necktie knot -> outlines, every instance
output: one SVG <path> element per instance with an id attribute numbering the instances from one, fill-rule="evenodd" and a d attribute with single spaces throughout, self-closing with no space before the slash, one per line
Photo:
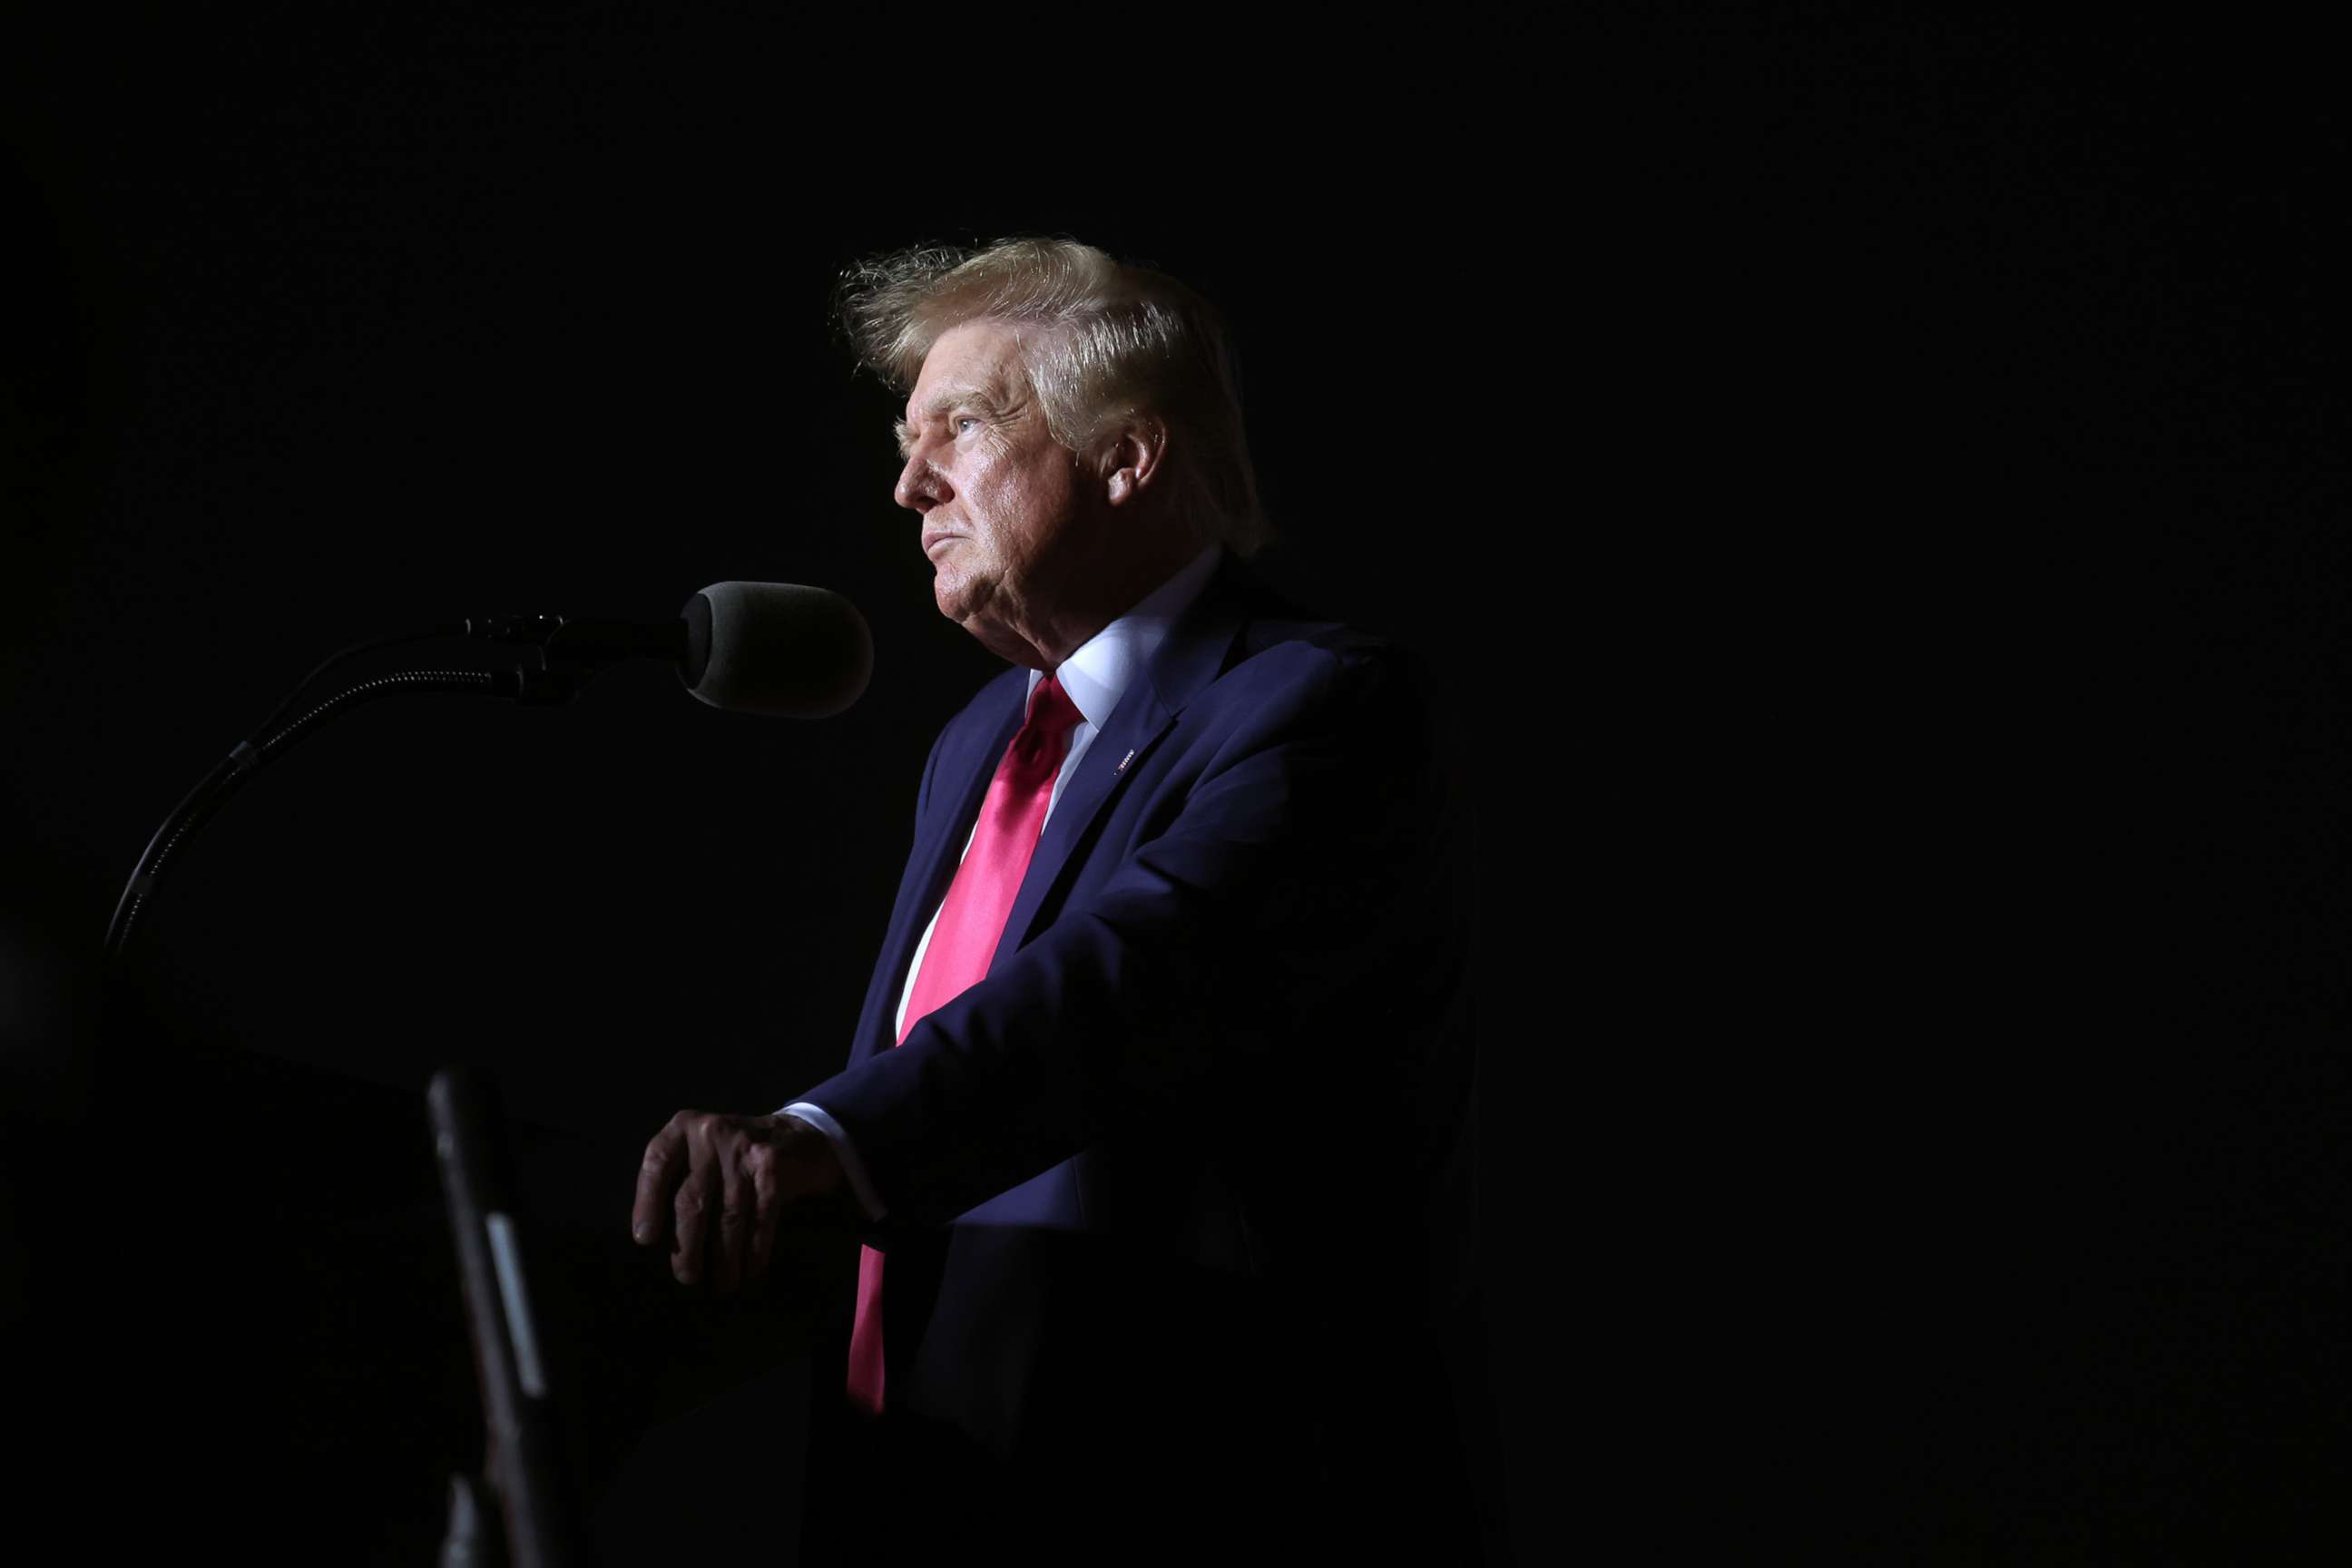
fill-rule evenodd
<path id="1" fill-rule="evenodd" d="M 1024 728 L 1040 731 L 1050 738 L 1064 737 L 1084 721 L 1084 717 L 1055 676 L 1049 673 L 1040 680 L 1032 694 Z"/>
<path id="2" fill-rule="evenodd" d="M 1085 720 L 1082 714 L 1053 675 L 1041 679 L 1032 694 L 1023 726 L 1015 736 L 1013 750 L 1027 772 L 1041 768 L 1057 772 L 1070 734 Z"/>

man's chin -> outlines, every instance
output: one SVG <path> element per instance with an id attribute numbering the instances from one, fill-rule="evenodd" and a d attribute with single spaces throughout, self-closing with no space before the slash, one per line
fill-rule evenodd
<path id="1" fill-rule="evenodd" d="M 984 614 L 993 597 L 992 583 L 986 580 L 975 582 L 966 574 L 949 567 L 935 568 L 934 600 L 944 617 L 961 625 L 970 625 L 975 617 Z"/>

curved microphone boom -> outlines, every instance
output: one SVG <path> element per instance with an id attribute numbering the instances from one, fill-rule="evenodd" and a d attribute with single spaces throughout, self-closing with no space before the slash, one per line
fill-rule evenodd
<path id="1" fill-rule="evenodd" d="M 677 620 L 661 626 L 543 616 L 480 616 L 348 647 L 307 675 L 250 739 L 238 744 L 180 804 L 151 839 L 119 900 L 104 942 L 110 971 L 164 871 L 194 833 L 257 771 L 341 713 L 387 696 L 412 691 L 463 692 L 543 705 L 567 701 L 599 670 L 621 658 L 649 658 L 669 660 L 697 700 L 719 709 L 773 716 L 819 718 L 844 711 L 862 695 L 873 666 L 870 630 L 856 608 L 828 590 L 784 583 L 721 582 L 695 594 Z M 359 653 L 453 635 L 533 650 L 537 657 L 498 670 L 439 668 L 395 671 L 352 685 L 283 723 L 279 721 L 317 677 Z"/>

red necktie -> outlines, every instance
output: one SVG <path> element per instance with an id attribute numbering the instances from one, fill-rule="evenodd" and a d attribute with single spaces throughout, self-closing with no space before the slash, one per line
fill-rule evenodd
<path id="1" fill-rule="evenodd" d="M 1070 733 L 1084 719 L 1053 675 L 1036 683 L 1023 726 L 1013 738 L 991 781 L 973 836 L 938 913 L 906 1006 L 899 1042 L 919 1020 L 985 977 L 1044 826 Z M 848 1362 L 848 1392 L 851 1404 L 878 1415 L 883 1404 L 881 1291 L 884 1256 L 871 1247 L 862 1247 L 858 1287 Z"/>

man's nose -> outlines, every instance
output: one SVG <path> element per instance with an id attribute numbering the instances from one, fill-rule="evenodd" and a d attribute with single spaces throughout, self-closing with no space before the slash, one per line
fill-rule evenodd
<path id="1" fill-rule="evenodd" d="M 949 489 L 944 478 L 918 453 L 909 457 L 894 489 L 894 499 L 900 506 L 924 513 L 949 498 Z"/>

